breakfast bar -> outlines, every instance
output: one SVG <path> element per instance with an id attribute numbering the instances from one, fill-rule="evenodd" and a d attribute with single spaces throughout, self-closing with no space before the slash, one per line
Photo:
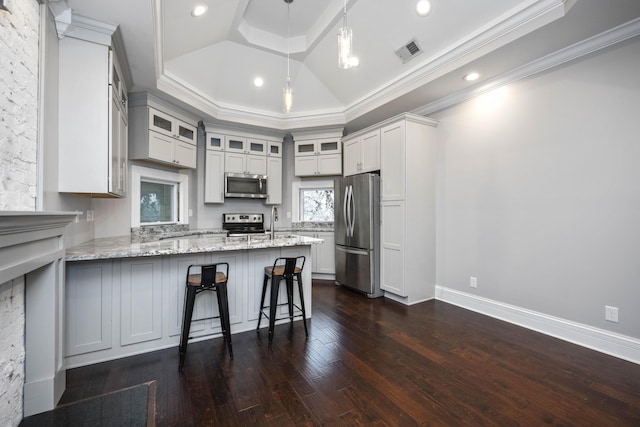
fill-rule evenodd
<path id="1" fill-rule="evenodd" d="M 128 236 L 96 239 L 68 249 L 66 253 L 65 326 L 65 367 L 71 368 L 179 345 L 181 327 L 186 273 L 188 265 L 228 262 L 230 267 L 228 287 L 231 333 L 237 333 L 255 329 L 258 323 L 261 290 L 265 266 L 272 265 L 276 257 L 305 255 L 307 261 L 303 273 L 303 282 L 307 318 L 311 316 L 311 245 L 321 243 L 322 239 L 293 235 L 283 235 L 272 238 L 268 235 L 249 235 L 237 237 L 227 237 L 221 234 L 202 232 L 193 232 L 185 235 L 145 240 L 134 239 Z M 191 335 L 195 341 L 220 336 L 219 319 L 192 321 Z M 193 319 L 207 318 L 217 314 L 215 295 L 207 293 L 197 298 Z"/>

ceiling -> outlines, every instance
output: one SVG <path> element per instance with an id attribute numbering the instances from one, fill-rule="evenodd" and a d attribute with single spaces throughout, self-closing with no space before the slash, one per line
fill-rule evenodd
<path id="1" fill-rule="evenodd" d="M 353 47 L 361 65 L 344 71 L 337 66 L 337 32 L 343 20 L 344 0 L 294 0 L 288 7 L 284 0 L 90 0 L 65 0 L 73 13 L 108 23 L 119 25 L 133 81 L 132 91 L 150 91 L 198 114 L 205 123 L 235 124 L 284 131 L 315 128 L 342 128 L 354 131 L 401 112 L 419 110 L 453 94 L 476 88 L 534 60 L 638 18 L 640 14 L 640 2 L 636 0 L 432 0 L 432 12 L 424 18 L 415 14 L 415 0 L 347 0 L 348 25 L 353 29 Z M 282 107 L 282 93 L 287 73 L 287 51 L 290 55 L 290 70 L 294 93 L 293 110 L 286 115 Z M 405 64 L 396 56 L 395 51 L 413 39 L 424 51 Z M 207 5 L 207 13 L 199 18 L 190 15 L 195 4 Z M 469 71 L 479 71 L 481 78 L 472 84 L 462 79 Z M 252 81 L 259 76 L 265 81 L 263 87 L 256 87 Z"/>

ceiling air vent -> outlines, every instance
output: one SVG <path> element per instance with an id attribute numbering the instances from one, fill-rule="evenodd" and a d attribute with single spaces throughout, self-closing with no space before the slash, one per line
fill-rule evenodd
<path id="1" fill-rule="evenodd" d="M 397 56 L 401 59 L 403 63 L 406 63 L 413 58 L 423 52 L 415 39 L 407 42 L 407 43 L 397 50 L 395 52 Z"/>

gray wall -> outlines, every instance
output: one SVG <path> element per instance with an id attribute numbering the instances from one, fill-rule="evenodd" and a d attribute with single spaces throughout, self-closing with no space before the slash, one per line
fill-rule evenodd
<path id="1" fill-rule="evenodd" d="M 504 87 L 433 115 L 439 121 L 439 162 L 438 284 L 443 286 L 640 339 L 640 112 L 639 101 L 640 40 L 636 39 L 522 82 Z M 604 320 L 604 305 L 618 306 L 620 322 L 616 324 Z M 478 277 L 478 289 L 469 288 L 469 276 Z"/>

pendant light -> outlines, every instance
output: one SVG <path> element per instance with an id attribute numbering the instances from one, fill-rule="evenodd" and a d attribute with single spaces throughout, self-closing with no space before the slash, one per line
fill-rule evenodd
<path id="1" fill-rule="evenodd" d="M 347 13 L 346 0 L 344 0 L 344 5 L 343 24 L 338 33 L 338 64 L 340 68 L 345 69 L 351 68 L 353 66 L 352 57 L 352 30 L 347 25 Z"/>
<path id="2" fill-rule="evenodd" d="M 290 73 L 290 52 L 289 41 L 290 19 L 290 4 L 294 0 L 284 0 L 287 5 L 287 74 L 286 85 L 283 91 L 283 108 L 285 113 L 289 113 L 291 111 L 293 99 L 293 90 L 291 86 Z"/>

